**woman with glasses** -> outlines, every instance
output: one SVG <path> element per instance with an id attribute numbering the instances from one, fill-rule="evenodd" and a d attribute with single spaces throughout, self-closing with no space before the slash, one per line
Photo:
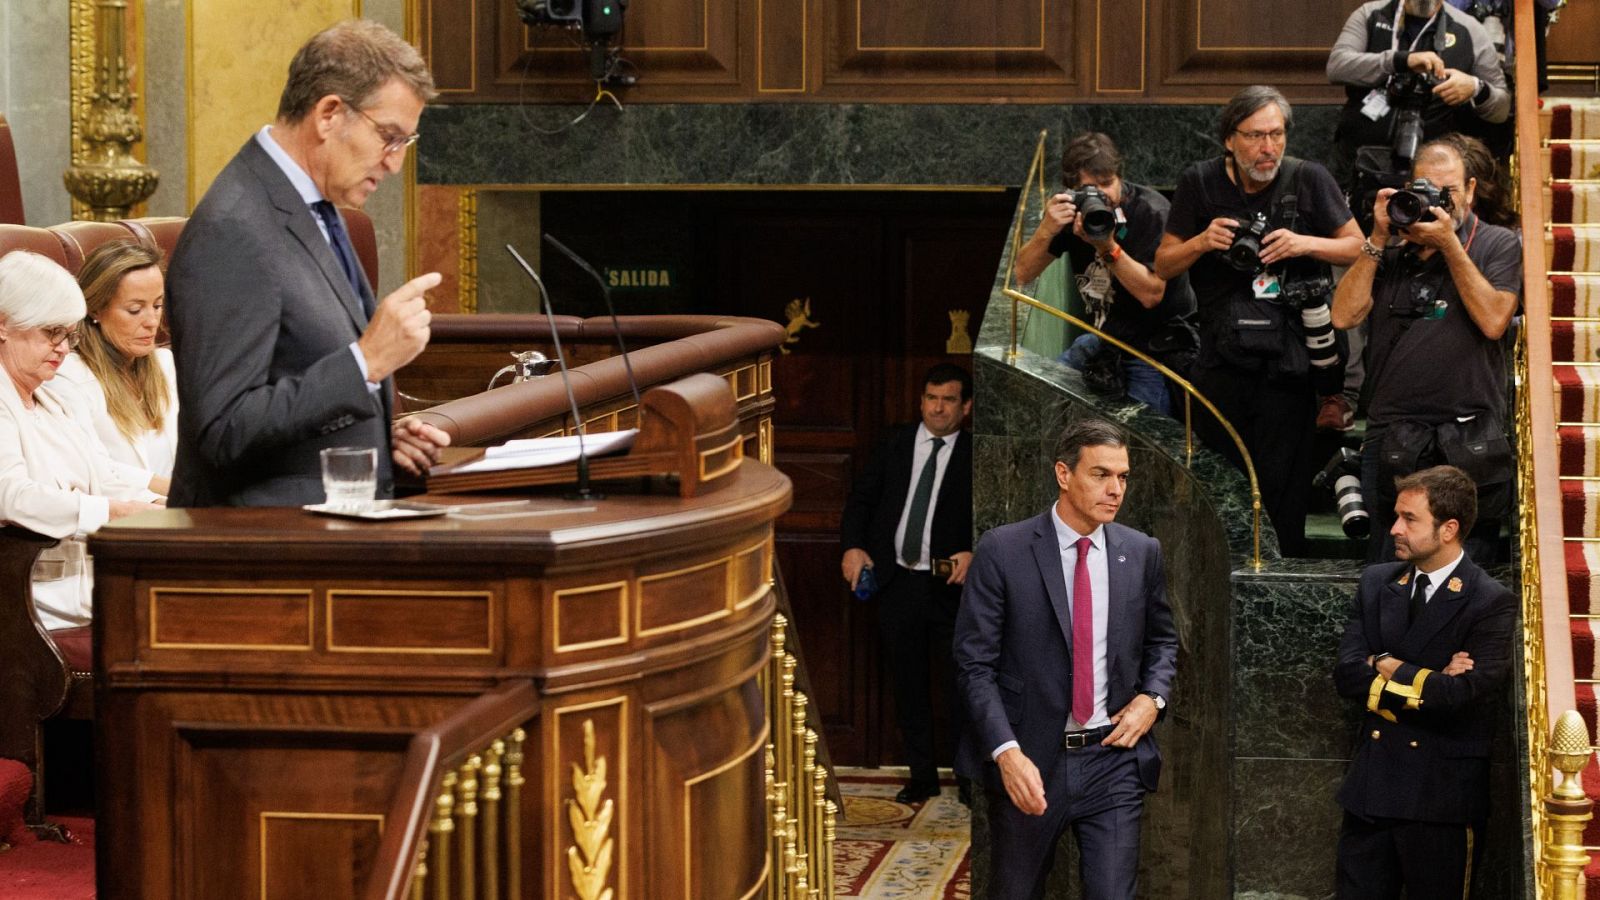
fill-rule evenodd
<path id="1" fill-rule="evenodd" d="M 126 481 L 112 466 L 109 455 L 91 427 L 74 413 L 70 403 L 48 385 L 78 341 L 78 327 L 86 309 L 82 293 L 71 274 L 43 255 L 18 251 L 0 257 L 0 368 L 6 376 L 0 384 L 0 519 L 61 541 L 42 553 L 33 570 L 33 592 L 37 617 L 47 630 L 88 624 L 91 609 L 92 575 L 82 539 L 110 520 L 155 508 L 143 485 Z"/>
<path id="2" fill-rule="evenodd" d="M 156 345 L 165 302 L 160 250 L 131 239 L 106 242 L 88 255 L 77 277 L 88 309 L 77 351 L 67 356 L 58 373 L 59 379 L 75 388 L 84 412 L 124 477 L 164 496 L 168 493 L 177 440 L 177 394 L 172 352 Z"/>

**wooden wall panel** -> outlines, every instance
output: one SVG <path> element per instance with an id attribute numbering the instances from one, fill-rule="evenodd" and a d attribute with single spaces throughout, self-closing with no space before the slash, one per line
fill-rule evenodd
<path id="1" fill-rule="evenodd" d="M 959 0 L 934 4 L 914 2 L 864 2 L 860 0 L 826 0 L 827 40 L 819 94 L 871 97 L 910 89 L 961 97 L 993 94 L 998 86 L 1012 90 L 1047 87 L 1059 98 L 1078 82 L 1078 52 L 1073 36 L 1079 29 L 1078 4 L 1053 0 Z"/>
<path id="2" fill-rule="evenodd" d="M 756 61 L 757 92 L 761 94 L 799 94 L 808 90 L 808 62 L 810 54 L 810 33 L 805 0 L 755 0 L 757 12 L 756 35 L 757 46 Z"/>
<path id="3" fill-rule="evenodd" d="M 1293 15 L 1286 15 L 1284 5 L 1274 0 L 1169 0 L 1155 5 L 1159 12 L 1154 24 L 1165 37 L 1165 67 L 1153 95 L 1175 97 L 1225 95 L 1246 84 L 1267 83 L 1289 90 L 1298 86 L 1317 88 L 1332 100 L 1337 91 L 1328 84 L 1325 72 L 1329 51 L 1343 24 L 1362 0 L 1336 0 L 1330 3 L 1296 4 Z"/>
<path id="4" fill-rule="evenodd" d="M 1323 76 L 1327 54 L 1344 20 L 1361 0 L 1286 6 L 1277 0 L 834 0 L 640 0 L 629 7 L 619 45 L 637 84 L 612 88 L 623 103 L 776 102 L 1217 102 L 1245 84 L 1272 82 L 1294 99 L 1336 102 L 1341 95 Z M 593 96 L 587 54 L 564 29 L 524 27 L 511 0 L 423 0 L 423 43 L 445 96 L 450 102 L 587 103 Z"/>

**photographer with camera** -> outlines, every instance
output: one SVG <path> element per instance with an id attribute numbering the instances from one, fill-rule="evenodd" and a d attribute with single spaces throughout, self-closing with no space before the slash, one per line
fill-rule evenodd
<path id="1" fill-rule="evenodd" d="M 1385 185 L 1358 184 L 1357 173 L 1404 175 L 1421 143 L 1445 133 L 1459 132 L 1487 139 L 1497 132 L 1491 126 L 1508 121 L 1511 99 L 1493 38 L 1478 19 L 1441 0 L 1373 0 L 1357 8 L 1347 20 L 1325 67 L 1329 81 L 1346 86 L 1347 98 L 1336 133 L 1332 171 L 1352 192 L 1351 201 L 1364 217 L 1367 193 Z"/>
<path id="2" fill-rule="evenodd" d="M 1032 282 L 1057 256 L 1068 255 L 1089 320 L 1102 331 L 1144 353 L 1160 359 L 1174 349 L 1166 339 L 1182 333 L 1182 323 L 1173 322 L 1193 309 L 1193 296 L 1186 274 L 1167 282 L 1150 270 L 1166 223 L 1170 203 L 1155 190 L 1122 179 L 1122 158 L 1111 138 L 1102 133 L 1087 132 L 1069 140 L 1061 162 L 1062 180 L 1068 190 L 1050 197 L 1038 229 L 1018 253 L 1015 270 L 1018 283 Z M 1128 356 L 1091 333 L 1077 337 L 1060 361 L 1079 371 L 1109 370 L 1112 381 L 1119 375 L 1128 396 L 1167 416 L 1171 414 L 1170 396 L 1163 376 L 1149 364 Z"/>
<path id="3" fill-rule="evenodd" d="M 1407 189 L 1380 191 L 1374 209 L 1374 226 L 1360 257 L 1339 284 L 1334 301 L 1334 325 L 1347 328 L 1370 318 L 1368 427 L 1362 461 L 1363 493 L 1373 520 L 1368 558 L 1371 563 L 1389 559 L 1395 478 L 1445 462 L 1465 470 L 1478 486 L 1479 523 L 1467 540 L 1474 559 L 1493 561 L 1501 518 L 1509 514 L 1514 466 L 1505 428 L 1507 420 L 1507 349 L 1501 342 L 1519 306 L 1521 250 L 1517 232 L 1482 221 L 1472 210 L 1479 181 L 1466 175 L 1460 136 L 1451 135 L 1425 144 L 1419 151 Z"/>
<path id="4" fill-rule="evenodd" d="M 1241 89 L 1222 111 L 1219 135 L 1225 154 L 1191 165 L 1180 178 L 1155 264 L 1156 275 L 1171 280 L 1188 271 L 1197 298 L 1200 322 L 1200 348 L 1191 379 L 1239 432 L 1256 466 L 1263 501 L 1286 556 L 1303 552 L 1305 518 L 1314 466 L 1313 440 L 1320 396 L 1329 402 L 1342 383 L 1342 362 L 1327 303 L 1332 287 L 1329 265 L 1348 265 L 1360 255 L 1360 233 L 1336 183 L 1320 164 L 1286 156 L 1287 131 L 1293 120 L 1290 104 L 1276 89 L 1258 85 Z M 1243 462 L 1226 430 L 1210 416 L 1199 416 L 1194 429 L 1209 446 L 1242 467 Z"/>

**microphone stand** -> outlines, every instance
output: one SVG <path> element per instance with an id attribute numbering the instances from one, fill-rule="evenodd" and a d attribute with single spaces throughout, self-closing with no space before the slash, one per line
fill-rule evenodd
<path id="1" fill-rule="evenodd" d="M 553 307 L 542 279 L 510 243 L 506 243 L 505 247 L 538 288 L 560 366 L 561 374 L 574 424 L 575 433 L 578 439 L 577 484 L 574 490 L 566 494 L 567 499 L 585 501 L 603 499 L 604 495 L 591 490 L 589 464 L 584 444 L 584 426 L 575 398 L 568 371 L 568 365 L 553 316 Z"/>
<path id="2" fill-rule="evenodd" d="M 640 403 L 640 395 L 627 350 L 624 343 L 621 329 L 613 304 L 609 287 L 605 281 L 595 269 L 551 234 L 545 233 L 542 238 L 591 277 L 599 287 L 612 323 L 627 377 L 639 414 L 642 418 L 643 409 Z"/>

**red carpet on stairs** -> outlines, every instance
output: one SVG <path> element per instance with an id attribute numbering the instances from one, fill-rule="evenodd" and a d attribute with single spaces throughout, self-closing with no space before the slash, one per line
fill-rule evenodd
<path id="1" fill-rule="evenodd" d="M 1549 150 L 1544 155 L 1547 206 L 1546 259 L 1550 273 L 1553 380 L 1559 425 L 1557 437 L 1568 592 L 1577 708 L 1594 737 L 1597 730 L 1597 633 L 1600 629 L 1600 476 L 1600 140 L 1600 100 L 1563 100 L 1548 98 L 1541 113 L 1541 128 Z M 1582 775 L 1585 793 L 1600 800 L 1600 765 L 1591 765 Z M 1600 862 L 1592 862 L 1585 872 L 1591 895 L 1600 897 Z M 1592 850 L 1600 847 L 1600 822 L 1590 822 L 1583 841 Z"/>

